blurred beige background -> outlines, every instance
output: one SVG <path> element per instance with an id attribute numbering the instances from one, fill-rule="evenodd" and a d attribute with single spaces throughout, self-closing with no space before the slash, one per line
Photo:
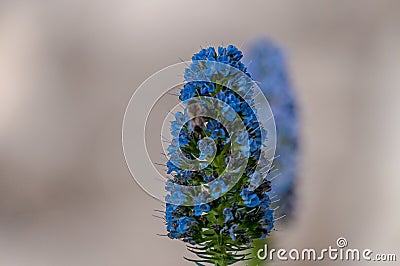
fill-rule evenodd
<path id="1" fill-rule="evenodd" d="M 400 183 L 400 103 L 400 1 L 313 1 L 309 0 L 275 1 L 177 1 L 173 0 L 113 1 L 74 1 L 0 1 L 0 265 L 189 265 L 182 257 L 184 244 L 155 235 L 164 232 L 162 223 L 150 215 L 161 205 L 141 190 L 132 179 L 124 161 L 121 144 L 121 127 L 124 111 L 132 93 L 142 81 L 162 67 L 187 59 L 202 46 L 234 43 L 241 47 L 256 36 L 267 35 L 286 48 L 289 56 L 292 78 L 297 90 L 302 111 L 302 138 L 301 179 L 298 189 L 299 196 L 297 218 L 288 229 L 274 232 L 278 247 L 289 248 L 323 248 L 334 243 L 339 236 L 346 237 L 351 247 L 370 248 L 377 252 L 397 253 L 400 261 L 400 215 L 398 206 Z M 321 265 L 351 265 L 356 264 L 325 261 Z M 310 262 L 292 263 L 307 266 Z"/>

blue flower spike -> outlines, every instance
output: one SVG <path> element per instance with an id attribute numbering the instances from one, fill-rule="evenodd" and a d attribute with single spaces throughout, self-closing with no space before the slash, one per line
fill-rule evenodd
<path id="1" fill-rule="evenodd" d="M 257 168 L 263 157 L 263 139 L 267 131 L 257 119 L 255 104 L 252 100 L 253 93 L 251 76 L 241 61 L 243 53 L 231 44 L 226 47 L 208 47 L 193 55 L 192 62 L 184 72 L 185 83 L 178 96 L 186 110 L 175 114 L 175 120 L 171 122 L 171 134 L 173 138 L 168 149 L 167 171 L 171 176 L 166 185 L 167 194 L 166 199 L 165 220 L 169 238 L 182 240 L 187 243 L 189 251 L 197 255 L 197 259 L 186 259 L 198 265 L 210 265 L 225 266 L 250 259 L 252 242 L 269 236 L 274 227 L 274 211 L 271 207 L 270 192 L 269 167 L 264 166 Z M 205 115 L 203 109 L 208 109 L 212 116 Z M 235 124 L 244 130 L 236 130 Z M 238 77 L 235 72 L 240 72 L 242 76 Z M 191 167 L 184 167 L 192 163 Z M 199 80 L 198 76 L 205 77 Z"/>

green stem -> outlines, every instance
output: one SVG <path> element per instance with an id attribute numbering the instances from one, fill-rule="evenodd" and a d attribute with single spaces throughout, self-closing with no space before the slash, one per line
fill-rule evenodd
<path id="1" fill-rule="evenodd" d="M 224 238 L 224 236 L 219 234 L 217 240 L 218 242 L 216 246 L 217 250 L 220 252 L 219 261 L 214 265 L 221 266 L 228 266 L 226 248 Z M 222 204 L 221 203 L 218 209 L 218 223 L 221 225 L 223 225 L 224 220 L 223 215 L 223 211 L 224 205 Z"/>

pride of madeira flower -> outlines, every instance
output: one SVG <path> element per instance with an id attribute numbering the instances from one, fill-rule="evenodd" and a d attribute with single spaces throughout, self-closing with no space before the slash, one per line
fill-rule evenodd
<path id="1" fill-rule="evenodd" d="M 249 259 L 253 240 L 266 238 L 274 228 L 274 211 L 271 207 L 269 172 L 272 158 L 264 143 L 274 138 L 259 119 L 274 123 L 274 119 L 260 112 L 263 107 L 258 98 L 262 94 L 253 89 L 255 84 L 242 61 L 243 54 L 234 45 L 218 47 L 217 51 L 212 47 L 204 49 L 193 56 L 184 73 L 185 82 L 179 96 L 184 110 L 174 113 L 175 118 L 171 123 L 171 134 L 173 138 L 168 148 L 167 173 L 171 176 L 166 185 L 167 194 L 166 199 L 165 220 L 169 238 L 182 240 L 188 244 L 188 250 L 198 255 L 197 259 L 186 259 L 199 265 L 210 264 L 222 266 Z"/>
<path id="2" fill-rule="evenodd" d="M 286 64 L 286 58 L 281 48 L 273 42 L 265 38 L 260 38 L 250 43 L 243 61 L 249 62 L 249 70 L 252 74 L 252 76 L 259 84 L 260 88 L 264 94 L 268 96 L 268 100 L 275 117 L 277 132 L 277 136 L 276 157 L 273 162 L 274 168 L 278 170 L 278 174 L 273 183 L 271 193 L 279 199 L 279 215 L 286 215 L 284 221 L 288 221 L 292 218 L 292 214 L 295 203 L 295 185 L 297 177 L 299 150 L 299 124 L 298 105 L 296 101 L 296 95 L 291 84 Z"/>

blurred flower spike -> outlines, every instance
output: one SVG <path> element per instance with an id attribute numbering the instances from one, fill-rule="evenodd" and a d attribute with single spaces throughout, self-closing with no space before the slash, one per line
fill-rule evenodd
<path id="1" fill-rule="evenodd" d="M 298 109 L 294 92 L 290 82 L 289 75 L 286 64 L 286 59 L 284 53 L 278 46 L 268 39 L 264 38 L 259 38 L 250 44 L 248 48 L 244 60 L 248 65 L 248 69 L 252 73 L 252 77 L 257 81 L 261 89 L 266 96 L 274 114 L 277 131 L 277 138 L 276 157 L 273 162 L 276 172 L 270 175 L 277 177 L 273 179 L 272 191 L 272 195 L 276 195 L 279 200 L 279 215 L 286 214 L 284 221 L 289 221 L 294 210 L 295 190 L 295 185 L 298 169 L 297 165 L 298 157 L 298 144 L 299 132 Z"/>

